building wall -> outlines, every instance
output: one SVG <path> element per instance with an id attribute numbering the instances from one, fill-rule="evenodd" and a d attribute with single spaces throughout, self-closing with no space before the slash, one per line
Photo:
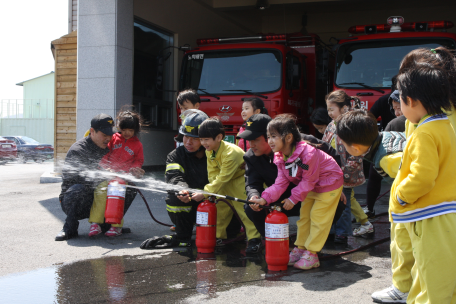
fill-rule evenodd
<path id="1" fill-rule="evenodd" d="M 54 89 L 55 85 L 54 81 L 55 75 L 52 71 L 52 73 L 33 79 L 23 82 L 24 113 L 24 117 L 31 118 L 54 118 Z M 53 133 L 53 129 L 49 131 Z"/>
<path id="2" fill-rule="evenodd" d="M 132 104 L 133 64 L 133 2 L 129 0 L 78 0 L 78 13 L 77 74 L 77 138 L 81 138 L 90 126 L 91 118 L 100 113 L 105 113 L 114 117 L 116 112 L 125 104 Z"/>
<path id="3" fill-rule="evenodd" d="M 73 31 L 77 30 L 77 16 L 78 0 L 68 0 L 68 33 L 70 33 Z"/>
<path id="4" fill-rule="evenodd" d="M 247 35 L 257 32 L 260 27 L 255 28 L 251 27 L 249 23 L 242 23 L 236 18 L 214 9 L 200 1 L 188 0 L 175 0 L 171 1 L 149 0 L 134 0 L 134 15 L 142 19 L 160 27 L 176 35 L 175 41 L 177 45 L 191 44 L 192 48 L 196 46 L 196 39 L 201 38 L 234 36 Z"/>
<path id="5" fill-rule="evenodd" d="M 324 42 L 329 43 L 330 37 L 341 38 L 345 38 L 349 36 L 348 28 L 354 25 L 384 24 L 389 16 L 403 16 L 406 22 L 411 22 L 447 20 L 456 23 L 456 19 L 454 13 L 456 10 L 456 3 L 427 3 L 427 5 L 413 6 L 402 5 L 398 2 L 392 6 L 367 5 L 359 6 L 348 5 L 318 10 L 317 9 L 307 12 L 307 32 L 318 34 Z M 301 20 L 305 9 L 285 9 L 277 14 L 265 15 L 262 16 L 262 31 L 266 33 L 298 32 L 302 29 Z M 456 33 L 456 26 L 447 31 L 449 32 Z"/>

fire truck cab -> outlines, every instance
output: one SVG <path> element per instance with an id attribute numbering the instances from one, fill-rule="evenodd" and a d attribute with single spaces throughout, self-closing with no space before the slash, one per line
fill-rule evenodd
<path id="1" fill-rule="evenodd" d="M 310 35 L 304 36 L 300 33 L 276 35 L 272 34 L 247 37 L 201 39 L 197 40 L 198 48 L 187 51 L 184 55 L 180 77 L 179 91 L 191 88 L 196 90 L 200 96 L 202 102 L 200 108 L 210 116 L 219 116 L 225 127 L 227 135 L 225 140 L 235 143 L 235 137 L 243 123 L 241 115 L 243 99 L 251 97 L 256 97 L 262 99 L 271 118 L 281 113 L 292 113 L 298 117 L 298 122 L 307 132 L 312 131 L 313 127 L 308 118 L 318 102 L 324 102 L 324 96 L 332 87 L 328 80 L 332 75 L 328 68 L 330 67 L 331 49 L 322 43 L 317 35 Z"/>
<path id="2" fill-rule="evenodd" d="M 391 93 L 392 77 L 397 75 L 401 62 L 405 55 L 414 49 L 421 48 L 433 49 L 442 46 L 452 49 L 456 47 L 456 34 L 444 32 L 453 27 L 453 23 L 449 21 L 411 22 L 404 24 L 404 18 L 399 16 L 387 18 L 387 24 L 359 25 L 350 27 L 349 32 L 354 35 L 362 34 L 344 39 L 338 41 L 334 77 L 334 90 L 344 89 L 349 96 L 357 96 L 361 99 L 363 108 L 370 109 L 377 99 L 383 95 Z M 435 30 L 443 30 L 438 32 Z"/>

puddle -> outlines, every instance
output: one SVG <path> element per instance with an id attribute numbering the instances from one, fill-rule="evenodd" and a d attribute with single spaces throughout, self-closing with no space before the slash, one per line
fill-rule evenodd
<path id="1" fill-rule="evenodd" d="M 41 269 L 21 274 L 8 275 L 0 278 L 0 291 L 2 303 L 54 303 L 57 286 L 56 273 L 56 267 Z"/>

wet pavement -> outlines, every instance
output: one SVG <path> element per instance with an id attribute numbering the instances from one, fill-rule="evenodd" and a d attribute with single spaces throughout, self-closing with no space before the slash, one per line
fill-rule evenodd
<path id="1" fill-rule="evenodd" d="M 242 286 L 271 287 L 284 285 L 297 274 L 312 273 L 302 283 L 308 283 L 328 285 L 328 280 L 335 271 L 348 275 L 353 272 L 359 272 L 360 265 L 354 266 L 356 262 L 362 261 L 372 256 L 389 257 L 388 229 L 379 228 L 385 225 L 386 215 L 377 219 L 376 232 L 368 237 L 349 238 L 348 244 L 340 245 L 328 240 L 320 255 L 321 267 L 306 272 L 290 267 L 285 272 L 276 272 L 268 271 L 264 254 L 246 255 L 244 244 L 238 243 L 219 248 L 212 254 L 198 254 L 195 248 L 154 250 L 139 256 L 119 256 L 85 260 L 0 278 L 0 291 L 3 303 L 166 303 L 191 302 L 191 297 L 196 297 L 195 302 L 217 298 L 218 294 Z M 336 283 L 330 289 L 336 289 L 343 286 Z M 367 278 L 371 275 L 365 272 L 361 275 Z M 354 251 L 361 247 L 368 247 L 364 250 Z M 374 246 L 369 245 L 379 243 Z"/>
<path id="2" fill-rule="evenodd" d="M 329 239 L 320 255 L 321 267 L 305 272 L 291 267 L 285 272 L 269 272 L 263 254 L 245 255 L 245 244 L 238 243 L 218 249 L 214 254 L 196 254 L 196 248 L 177 250 L 168 249 L 147 251 L 138 249 L 139 243 L 147 237 L 169 233 L 167 227 L 151 224 L 140 201 L 141 210 L 130 210 L 127 219 L 133 232 L 114 239 L 103 237 L 94 240 L 87 237 L 84 224 L 80 228 L 80 237 L 66 242 L 52 242 L 60 224 L 58 220 L 45 232 L 46 238 L 40 238 L 41 246 L 25 248 L 19 244 L 8 244 L 2 254 L 0 292 L 2 303 L 198 303 L 202 302 L 221 303 L 246 303 L 280 303 L 305 300 L 309 303 L 371 303 L 370 293 L 391 285 L 389 241 L 389 224 L 386 214 L 372 220 L 376 231 L 366 237 L 350 237 L 347 245 L 335 244 Z M 387 211 L 388 194 L 384 196 L 375 207 L 377 214 Z M 49 211 L 61 221 L 63 217 L 54 209 L 41 202 L 38 206 L 44 214 Z M 160 220 L 169 221 L 160 205 L 151 210 Z M 151 205 L 163 199 L 155 194 L 145 194 Z M 28 192 L 26 181 L 23 186 L 15 189 L 18 196 Z M 290 218 L 290 233 L 296 232 L 296 218 Z M 142 225 L 141 221 L 148 221 L 148 232 L 143 232 Z M 18 209 L 5 209 L 7 217 Z M 33 197 L 26 197 L 26 204 L 33 204 Z M 361 204 L 365 195 L 357 195 Z M 389 189 L 383 185 L 382 193 Z M 58 196 L 58 190 L 50 196 Z M 48 198 L 54 203 L 56 198 Z"/>
<path id="3" fill-rule="evenodd" d="M 255 286 L 259 287 L 280 286 L 295 275 L 304 273 L 303 271 L 290 267 L 284 272 L 272 272 L 267 270 L 267 265 L 263 254 L 245 255 L 245 246 L 241 244 L 234 244 L 218 250 L 213 254 L 197 254 L 196 248 L 177 250 L 157 250 L 141 256 L 123 256 L 86 260 L 34 271 L 23 274 L 6 276 L 0 279 L 0 291 L 3 303 L 148 303 L 156 302 L 167 303 L 183 302 L 193 296 L 198 295 L 200 300 L 216 298 L 217 294 L 240 286 Z M 318 278 L 327 284 L 328 272 L 341 271 L 347 275 L 356 270 L 350 263 L 368 258 L 371 254 L 382 255 L 387 254 L 388 248 L 385 244 L 352 254 L 345 260 L 336 256 L 330 256 L 328 252 L 338 252 L 333 244 L 327 244 L 329 248 L 322 257 L 322 267 L 306 272 L 312 274 L 311 280 Z M 353 247 L 353 242 L 339 249 L 345 250 Z M 355 244 L 368 243 L 367 239 Z"/>

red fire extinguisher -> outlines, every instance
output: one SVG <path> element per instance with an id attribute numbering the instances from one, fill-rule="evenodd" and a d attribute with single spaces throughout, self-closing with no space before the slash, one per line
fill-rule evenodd
<path id="1" fill-rule="evenodd" d="M 211 253 L 215 251 L 216 241 L 216 233 L 217 211 L 215 203 L 208 200 L 206 200 L 199 204 L 197 209 L 196 232 L 196 239 L 195 243 L 197 247 L 197 253 Z"/>
<path id="2" fill-rule="evenodd" d="M 120 224 L 124 214 L 124 208 L 126 189 L 126 182 L 120 178 L 116 177 L 108 183 L 107 193 L 107 197 L 105 213 L 105 223 L 112 224 Z"/>
<path id="3" fill-rule="evenodd" d="M 283 213 L 274 209 L 265 219 L 265 251 L 266 249 L 265 258 L 269 270 L 274 271 L 278 271 L 287 270 L 287 267 L 289 259 L 289 230 L 288 217 Z"/>

